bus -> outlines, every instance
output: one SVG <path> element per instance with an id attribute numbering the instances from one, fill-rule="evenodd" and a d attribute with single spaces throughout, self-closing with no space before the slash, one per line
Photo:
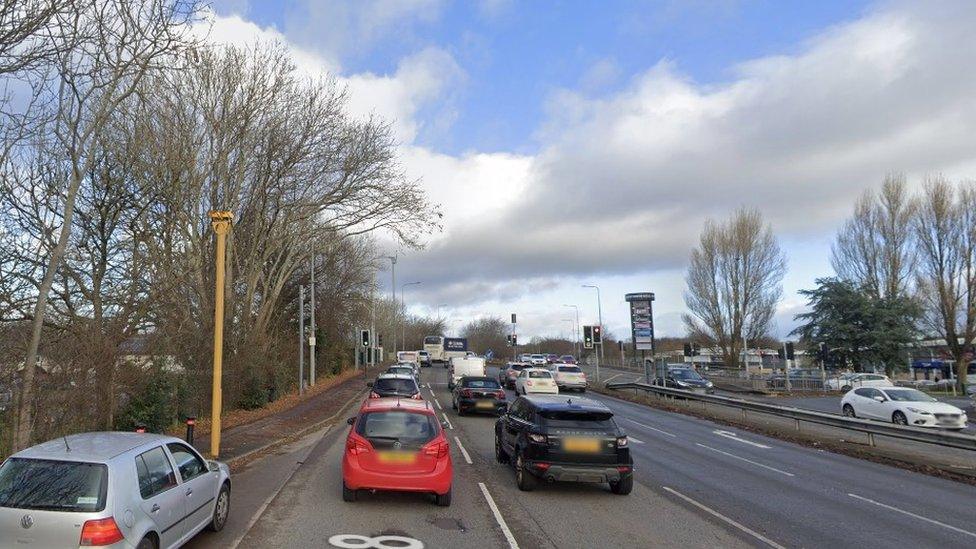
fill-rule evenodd
<path id="1" fill-rule="evenodd" d="M 441 336 L 425 336 L 423 344 L 423 350 L 429 354 L 431 364 L 436 363 L 442 363 L 446 362 L 444 352 L 444 338 Z"/>

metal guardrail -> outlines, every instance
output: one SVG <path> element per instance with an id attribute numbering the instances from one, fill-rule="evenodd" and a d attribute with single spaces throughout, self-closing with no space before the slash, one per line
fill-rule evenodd
<path id="1" fill-rule="evenodd" d="M 873 435 L 931 444 L 959 449 L 976 451 L 976 436 L 940 431 L 918 427 L 882 423 L 869 420 L 838 415 L 717 395 L 710 395 L 652 385 L 644 383 L 611 383 L 604 384 L 608 390 L 635 389 L 683 399 L 708 403 L 749 411 L 793 419 L 797 422 L 801 421 L 867 433 L 870 437 L 873 446 Z"/>

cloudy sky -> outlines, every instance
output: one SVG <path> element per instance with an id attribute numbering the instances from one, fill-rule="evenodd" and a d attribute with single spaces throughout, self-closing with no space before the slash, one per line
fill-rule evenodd
<path id="1" fill-rule="evenodd" d="M 795 292 L 831 272 L 828 259 L 832 236 L 863 189 L 876 186 L 888 172 L 902 172 L 916 185 L 928 174 L 976 178 L 976 2 L 801 2 L 714 0 L 607 1 L 409 0 L 294 0 L 216 0 L 211 40 L 237 43 L 273 39 L 288 43 L 303 70 L 335 74 L 350 90 L 356 115 L 380 114 L 394 123 L 406 172 L 420 179 L 445 212 L 444 231 L 432 237 L 424 251 L 403 252 L 397 267 L 398 283 L 421 281 L 407 290 L 407 303 L 419 314 L 440 310 L 454 329 L 478 315 L 518 312 L 522 336 L 569 334 L 573 312 L 563 304 L 579 304 L 584 324 L 597 320 L 596 293 L 581 284 L 600 285 L 605 323 L 614 334 L 629 334 L 625 292 L 655 291 L 658 335 L 681 335 L 685 265 L 705 219 L 725 217 L 740 205 L 759 208 L 770 222 L 789 258 L 776 332 L 787 333 L 802 302 Z"/>

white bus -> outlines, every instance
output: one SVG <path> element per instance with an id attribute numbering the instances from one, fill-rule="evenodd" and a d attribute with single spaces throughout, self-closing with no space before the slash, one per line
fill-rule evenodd
<path id="1" fill-rule="evenodd" d="M 429 354 L 431 364 L 436 363 L 434 362 L 442 363 L 446 362 L 444 351 L 444 338 L 441 336 L 425 336 L 424 341 L 423 350 Z"/>

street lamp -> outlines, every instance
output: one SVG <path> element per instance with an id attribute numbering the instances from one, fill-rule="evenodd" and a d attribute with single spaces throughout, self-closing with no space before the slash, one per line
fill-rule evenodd
<path id="1" fill-rule="evenodd" d="M 405 283 L 401 285 L 401 307 L 403 310 L 403 314 L 406 318 L 405 293 L 405 289 L 407 286 L 418 285 L 422 283 L 420 281 Z M 403 338 L 403 345 L 405 351 L 407 347 L 406 342 L 406 322 L 401 322 Z M 394 346 L 394 351 L 396 350 Z"/>
<path id="2" fill-rule="evenodd" d="M 600 328 L 602 334 L 602 329 L 603 325 L 602 320 L 602 303 L 600 295 L 600 288 L 595 285 L 582 285 L 582 287 L 587 288 L 591 288 L 595 289 L 597 293 L 598 303 L 598 320 Z M 603 357 L 603 345 L 601 340 L 599 353 L 601 360 Z"/>
<path id="3" fill-rule="evenodd" d="M 575 309 L 576 315 L 576 321 L 574 327 L 573 335 L 574 339 L 574 352 L 577 356 L 577 360 L 579 357 L 579 336 L 580 314 L 578 305 L 572 304 L 564 304 L 563 307 L 570 307 Z"/>
<path id="4" fill-rule="evenodd" d="M 396 323 L 398 317 L 396 307 L 396 295 L 395 290 L 396 286 L 395 267 L 397 260 L 397 256 L 384 256 L 385 259 L 389 259 L 391 262 L 391 274 L 392 278 L 391 285 L 393 312 L 393 334 L 392 349 L 395 355 L 396 349 L 396 343 L 397 328 Z"/>

